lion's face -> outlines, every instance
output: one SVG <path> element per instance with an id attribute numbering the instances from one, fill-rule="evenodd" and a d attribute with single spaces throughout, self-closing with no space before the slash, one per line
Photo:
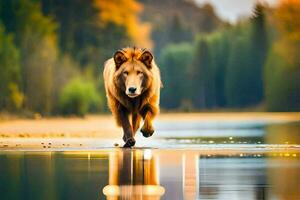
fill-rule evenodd
<path id="1" fill-rule="evenodd" d="M 150 71 L 151 67 L 151 63 L 153 58 L 150 52 L 146 51 L 144 52 L 138 49 L 132 52 L 126 52 L 126 49 L 122 51 L 117 51 L 114 57 L 115 62 L 117 70 L 116 76 L 118 84 L 128 97 L 133 98 L 137 97 L 142 94 L 145 89 L 150 85 L 151 77 L 151 73 Z"/>
<path id="2" fill-rule="evenodd" d="M 125 87 L 125 92 L 128 97 L 133 98 L 137 97 L 138 96 L 142 93 L 143 87 L 143 82 L 145 81 L 146 77 L 146 73 L 140 63 L 136 62 L 127 62 L 129 63 L 125 63 L 123 67 L 122 65 L 122 77 L 124 81 Z"/>

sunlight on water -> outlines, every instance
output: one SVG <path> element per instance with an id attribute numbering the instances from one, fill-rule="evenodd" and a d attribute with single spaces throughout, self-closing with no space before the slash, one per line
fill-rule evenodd
<path id="1" fill-rule="evenodd" d="M 185 141 L 193 143 L 213 143 L 222 144 L 226 143 L 231 144 L 233 143 L 242 144 L 300 144 L 300 123 L 292 123 L 282 124 L 278 124 L 252 124 L 249 126 L 240 126 L 236 123 L 235 126 L 228 125 L 225 129 L 223 125 L 219 128 L 215 127 L 205 128 L 198 124 L 194 127 L 186 130 L 174 130 L 172 131 L 166 128 L 164 132 L 163 130 L 158 137 L 168 139 L 174 139 L 180 141 Z"/>
<path id="2" fill-rule="evenodd" d="M 244 123 L 244 125 L 240 125 L 236 122 L 220 123 L 221 125 L 215 127 L 210 125 L 206 125 L 202 122 L 192 121 L 183 121 L 176 129 L 171 122 L 165 121 L 156 124 L 156 130 L 154 134 L 151 138 L 144 138 L 139 131 L 136 136 L 136 147 L 144 147 L 170 149 L 192 149 L 215 148 L 249 148 L 253 149 L 260 148 L 270 149 L 279 148 L 299 148 L 300 140 L 300 122 L 286 123 L 266 123 L 262 124 L 248 123 Z M 75 137 L 53 138 L 3 138 L 0 142 L 0 149 L 5 150 L 12 150 L 16 149 L 23 150 L 40 150 L 51 151 L 74 150 L 87 150 L 94 149 L 111 148 L 115 146 L 122 146 L 121 133 L 119 138 L 103 138 L 83 137 L 79 140 Z M 216 122 L 211 122 L 211 124 L 216 124 Z"/>
<path id="3" fill-rule="evenodd" d="M 122 144 L 121 139 L 73 138 L 27 138 L 14 139 L 12 144 L 0 142 L 1 149 L 0 154 L 0 186 L 1 199 L 23 199 L 27 200 L 44 199 L 144 199 L 154 200 L 195 199 L 228 199 L 232 200 L 273 199 L 300 199 L 300 193 L 298 189 L 300 182 L 300 123 L 250 123 L 240 124 L 231 122 L 227 125 L 224 121 L 221 125 L 190 122 L 182 122 L 182 127 L 190 127 L 185 129 L 174 126 L 168 122 L 156 124 L 157 129 L 155 135 L 149 139 L 138 134 L 136 147 L 129 149 L 119 148 Z"/>
<path id="4" fill-rule="evenodd" d="M 207 150 L 203 151 L 191 150 L 187 151 L 175 150 L 159 150 L 144 148 L 131 150 L 127 149 L 116 148 L 112 149 L 94 151 L 40 152 L 0 152 L 0 191 L 3 199 L 129 199 L 164 199 L 168 200 L 183 199 L 300 199 L 300 193 L 297 188 L 300 184 L 300 150 L 289 150 L 260 153 Z"/>

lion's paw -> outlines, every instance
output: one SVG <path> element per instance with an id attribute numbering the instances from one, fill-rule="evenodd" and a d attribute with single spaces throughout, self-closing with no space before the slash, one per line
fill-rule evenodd
<path id="1" fill-rule="evenodd" d="M 148 128 L 142 127 L 141 131 L 144 137 L 149 137 L 153 135 L 154 131 L 155 130 L 151 127 L 146 127 Z"/>
<path id="2" fill-rule="evenodd" d="M 134 138 L 132 137 L 131 137 L 127 139 L 123 147 L 125 148 L 129 148 L 135 145 L 135 141 L 136 142 Z"/>

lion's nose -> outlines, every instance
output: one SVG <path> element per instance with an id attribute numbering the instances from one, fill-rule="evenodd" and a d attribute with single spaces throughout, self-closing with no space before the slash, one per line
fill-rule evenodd
<path id="1" fill-rule="evenodd" d="M 131 93 L 134 94 L 135 93 L 137 88 L 135 87 L 131 87 L 127 90 Z"/>

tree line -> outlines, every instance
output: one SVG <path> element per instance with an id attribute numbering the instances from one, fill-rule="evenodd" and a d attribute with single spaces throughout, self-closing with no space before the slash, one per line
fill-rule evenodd
<path id="1" fill-rule="evenodd" d="M 246 108 L 273 111 L 293 111 L 300 110 L 300 25 L 300 3 L 296 0 L 282 0 L 274 9 L 263 4 L 256 4 L 252 17 L 241 19 L 237 24 L 230 24 L 218 18 L 212 6 L 208 4 L 200 6 L 193 1 L 175 0 L 155 1 L 141 0 L 122 0 L 118 1 L 100 0 L 13 0 L 0 2 L 0 112 L 4 111 L 31 115 L 36 112 L 45 115 L 74 114 L 83 115 L 88 112 L 107 112 L 102 77 L 103 62 L 112 56 L 116 49 L 133 45 L 150 48 L 155 52 L 156 61 L 160 66 L 164 86 L 162 90 L 161 107 L 165 110 L 191 111 L 217 109 L 242 109 Z"/>
<path id="2" fill-rule="evenodd" d="M 299 21 L 300 17 L 300 1 L 281 1 L 277 7 L 271 8 L 263 4 L 257 4 L 254 9 L 253 14 L 249 19 L 244 19 L 236 24 L 219 31 L 209 34 L 198 34 L 192 42 L 182 40 L 181 43 L 170 44 L 162 50 L 160 64 L 165 87 L 162 92 L 162 106 L 167 109 L 180 110 L 239 109 L 245 109 L 275 111 L 300 111 L 300 67 L 299 63 L 300 31 Z"/>
<path id="3" fill-rule="evenodd" d="M 106 0 L 12 0 L 10 1 L 0 1 L 0 111 L 4 111 L 29 114 L 38 113 L 43 115 L 64 114 L 71 114 L 82 115 L 88 112 L 100 112 L 106 109 L 104 93 L 101 74 L 104 61 L 112 56 L 115 50 L 128 45 L 151 46 L 150 31 L 149 25 L 140 21 L 138 15 L 142 10 L 142 5 L 134 0 L 110 1 Z"/>

